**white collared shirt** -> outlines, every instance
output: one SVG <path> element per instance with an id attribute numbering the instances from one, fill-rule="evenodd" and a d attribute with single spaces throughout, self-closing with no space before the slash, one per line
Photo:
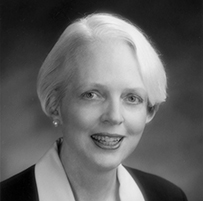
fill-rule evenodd
<path id="1" fill-rule="evenodd" d="M 69 181 L 67 177 L 64 169 L 59 158 L 58 153 L 57 142 L 53 146 L 45 155 L 36 165 L 35 170 L 35 174 L 38 192 L 40 201 L 75 201 L 75 200 Z M 118 180 L 120 185 L 119 188 L 119 193 L 120 201 L 144 201 L 144 198 L 138 186 L 134 180 L 125 168 L 121 165 L 119 165 L 117 171 Z"/>

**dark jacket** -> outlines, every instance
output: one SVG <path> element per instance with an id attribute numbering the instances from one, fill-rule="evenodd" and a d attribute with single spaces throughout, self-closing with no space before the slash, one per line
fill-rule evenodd
<path id="1" fill-rule="evenodd" d="M 182 190 L 173 184 L 166 180 L 157 176 L 140 171 L 132 168 L 126 167 L 126 168 L 135 180 L 139 187 L 146 201 L 187 201 L 186 197 Z M 38 193 L 36 184 L 35 175 L 34 170 L 35 172 L 35 166 L 31 166 L 31 167 L 16 175 L 6 180 L 1 183 L 1 201 L 39 201 Z"/>

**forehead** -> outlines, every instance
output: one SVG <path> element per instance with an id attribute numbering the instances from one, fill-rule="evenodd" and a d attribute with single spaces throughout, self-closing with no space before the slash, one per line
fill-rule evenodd
<path id="1" fill-rule="evenodd" d="M 106 38 L 108 39 L 98 41 L 90 42 L 86 44 L 84 44 L 78 47 L 75 52 L 74 59 L 75 66 L 78 71 L 86 69 L 93 70 L 94 66 L 100 66 L 101 69 L 105 67 L 105 65 L 109 65 L 109 63 L 113 63 L 116 64 L 116 60 L 123 58 L 122 60 L 124 65 L 127 65 L 124 63 L 127 63 L 125 59 L 131 60 L 136 60 L 135 56 L 135 52 L 133 47 L 127 41 L 116 39 Z"/>
<path id="2" fill-rule="evenodd" d="M 75 62 L 76 71 L 74 81 L 73 83 L 74 87 L 79 86 L 77 87 L 88 85 L 98 84 L 110 88 L 113 86 L 120 89 L 121 88 L 128 87 L 132 88 L 139 87 L 145 88 L 144 87 L 139 71 L 138 63 L 135 57 L 134 52 L 128 44 L 122 41 L 114 40 L 116 41 L 104 41 L 106 42 L 101 41 L 94 43 L 82 46 L 76 50 L 75 59 L 74 64 Z"/>

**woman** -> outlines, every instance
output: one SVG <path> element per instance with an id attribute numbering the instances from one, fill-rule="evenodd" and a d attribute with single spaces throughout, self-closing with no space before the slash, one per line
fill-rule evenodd
<path id="1" fill-rule="evenodd" d="M 136 147 L 141 137 L 146 124 L 152 120 L 160 104 L 166 100 L 166 75 L 162 64 L 157 54 L 141 31 L 131 23 L 117 16 L 102 13 L 91 15 L 76 21 L 65 30 L 47 57 L 39 72 L 37 89 L 43 112 L 53 120 L 54 127 L 60 126 L 63 135 L 37 164 L 2 183 L 2 200 L 60 201 L 101 201 L 154 201 L 183 201 L 187 200 L 184 193 L 177 187 L 171 183 L 159 177 L 130 168 L 122 166 L 122 161 L 131 154 Z"/>

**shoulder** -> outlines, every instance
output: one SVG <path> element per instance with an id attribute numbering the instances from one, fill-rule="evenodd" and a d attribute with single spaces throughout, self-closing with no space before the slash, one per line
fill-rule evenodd
<path id="1" fill-rule="evenodd" d="M 146 198 L 147 198 L 151 201 L 152 200 L 156 200 L 156 201 L 160 200 L 169 201 L 175 201 L 173 200 L 180 201 L 187 201 L 187 199 L 183 191 L 178 187 L 174 184 L 167 180 L 158 176 L 148 173 L 135 169 L 127 167 L 125 167 L 134 179 L 140 188 Z"/>
<path id="2" fill-rule="evenodd" d="M 36 183 L 35 178 L 35 167 L 34 165 L 29 168 L 21 172 L 2 182 L 1 183 L 1 200 L 4 201 L 14 201 L 12 200 L 19 201 L 38 201 L 38 196 Z"/>

